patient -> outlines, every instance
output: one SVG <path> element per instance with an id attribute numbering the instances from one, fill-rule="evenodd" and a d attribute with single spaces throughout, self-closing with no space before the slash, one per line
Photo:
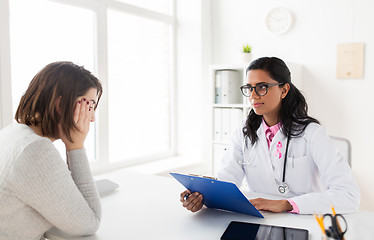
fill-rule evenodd
<path id="1" fill-rule="evenodd" d="M 72 235 L 87 235 L 95 233 L 99 227 L 101 216 L 101 206 L 99 197 L 93 181 L 85 149 L 84 142 L 89 131 L 90 122 L 95 120 L 94 113 L 102 93 L 102 87 L 98 79 L 82 67 L 69 62 L 56 62 L 48 65 L 35 76 L 20 101 L 15 117 L 16 123 L 11 124 L 0 131 L 0 235 L 2 240 L 26 239 L 35 240 L 44 239 L 44 233 L 53 227 Z M 67 164 L 65 164 L 52 142 L 60 138 L 66 147 Z"/>

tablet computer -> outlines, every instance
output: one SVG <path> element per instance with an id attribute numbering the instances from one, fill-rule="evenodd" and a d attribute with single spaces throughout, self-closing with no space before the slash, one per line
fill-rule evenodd
<path id="1" fill-rule="evenodd" d="M 277 226 L 258 224 L 244 222 L 232 221 L 228 226 L 223 234 L 220 239 L 223 240 L 252 240 L 275 239 L 286 239 L 309 240 L 309 234 L 308 230 L 295 228 Z"/>
<path id="2" fill-rule="evenodd" d="M 201 177 L 193 175 L 187 175 L 176 173 L 169 173 L 185 187 L 192 192 L 200 192 L 203 196 L 203 204 L 209 208 L 212 208 L 241 213 L 258 217 L 263 218 L 263 216 L 249 201 L 238 188 L 234 183 L 216 180 L 211 178 Z"/>

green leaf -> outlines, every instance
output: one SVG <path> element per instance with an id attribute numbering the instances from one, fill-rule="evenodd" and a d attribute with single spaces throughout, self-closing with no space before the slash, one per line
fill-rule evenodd
<path id="1" fill-rule="evenodd" d="M 244 45 L 242 46 L 243 48 L 243 52 L 246 53 L 251 53 L 252 49 L 252 47 L 247 44 L 248 45 Z"/>

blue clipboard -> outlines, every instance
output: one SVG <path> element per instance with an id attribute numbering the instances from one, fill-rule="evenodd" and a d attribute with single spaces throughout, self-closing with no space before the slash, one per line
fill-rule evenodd
<path id="1" fill-rule="evenodd" d="M 210 208 L 220 209 L 235 212 L 241 213 L 258 217 L 265 218 L 249 201 L 242 193 L 234 183 L 216 180 L 214 179 L 201 177 L 197 176 L 180 174 L 176 173 L 169 173 L 185 187 L 192 192 L 200 192 L 203 196 L 203 201 L 204 205 Z"/>

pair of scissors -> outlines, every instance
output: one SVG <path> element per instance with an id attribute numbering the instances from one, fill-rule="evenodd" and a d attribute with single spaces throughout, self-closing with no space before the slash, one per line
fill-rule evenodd
<path id="1" fill-rule="evenodd" d="M 325 229 L 326 236 L 335 239 L 339 240 L 343 240 L 344 238 L 344 234 L 346 233 L 347 229 L 347 223 L 345 218 L 340 214 L 324 214 L 323 217 L 323 221 Z M 329 221 L 326 219 L 330 219 L 331 223 L 332 224 L 328 224 Z M 345 223 L 343 224 L 341 226 L 341 223 Z"/>

